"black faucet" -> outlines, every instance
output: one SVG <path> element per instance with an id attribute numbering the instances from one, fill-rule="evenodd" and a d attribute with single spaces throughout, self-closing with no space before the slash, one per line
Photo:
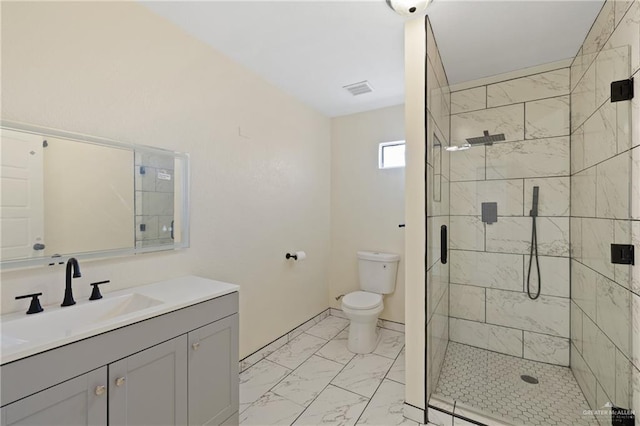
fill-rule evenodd
<path id="1" fill-rule="evenodd" d="M 81 277 L 81 274 L 78 262 L 75 258 L 70 258 L 66 265 L 66 279 L 64 299 L 61 305 L 62 307 L 74 305 L 76 303 L 73 297 L 72 290 L 72 278 L 76 278 Z M 73 268 L 73 275 L 71 275 L 71 271 Z"/>

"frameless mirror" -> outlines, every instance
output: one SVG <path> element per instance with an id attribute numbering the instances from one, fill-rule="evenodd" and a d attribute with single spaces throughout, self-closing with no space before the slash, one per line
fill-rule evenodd
<path id="1" fill-rule="evenodd" d="M 95 137 L 6 123 L 1 126 L 0 151 L 0 182 L 2 193 L 0 200 L 1 261 L 3 268 L 46 264 L 71 256 L 83 258 L 121 255 L 188 247 L 188 155 L 149 147 L 126 144 Z"/>

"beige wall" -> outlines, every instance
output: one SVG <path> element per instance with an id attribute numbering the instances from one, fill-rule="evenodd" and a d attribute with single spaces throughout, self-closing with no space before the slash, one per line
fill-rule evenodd
<path id="1" fill-rule="evenodd" d="M 2 118 L 191 153 L 191 248 L 181 251 L 82 263 L 83 276 L 74 283 L 77 300 L 89 295 L 89 282 L 110 278 L 112 290 L 192 273 L 241 285 L 240 356 L 246 355 L 328 307 L 327 273 L 329 241 L 330 121 L 136 3 L 2 2 Z M 45 304 L 61 302 L 65 272 L 61 267 L 2 272 L 2 313 L 25 308 L 12 299 L 17 295 L 43 290 Z M 291 250 L 305 250 L 309 257 L 303 262 L 286 262 L 283 255 Z"/>
<path id="2" fill-rule="evenodd" d="M 391 107 L 332 119 L 331 128 L 331 252 L 329 282 L 330 302 L 332 307 L 340 308 L 342 302 L 334 300 L 336 296 L 359 289 L 356 251 L 363 250 L 399 253 L 401 257 L 395 291 L 384 299 L 385 308 L 379 318 L 404 323 L 404 229 L 397 226 L 404 221 L 404 168 L 378 169 L 378 147 L 380 142 L 404 140 L 404 105 Z"/>
<path id="3" fill-rule="evenodd" d="M 405 206 L 405 307 L 406 375 L 405 398 L 406 403 L 424 410 L 425 406 L 425 281 L 425 107 L 425 68 L 426 46 L 425 25 L 423 19 L 415 19 L 405 23 L 405 119 L 406 137 Z"/>

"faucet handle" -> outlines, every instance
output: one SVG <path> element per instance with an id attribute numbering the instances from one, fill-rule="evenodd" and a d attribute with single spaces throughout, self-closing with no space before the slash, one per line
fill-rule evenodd
<path id="1" fill-rule="evenodd" d="M 44 293 L 41 293 L 43 292 L 37 293 L 19 296 L 15 297 L 16 300 L 23 299 L 31 297 L 32 298 L 30 306 L 27 312 L 25 313 L 29 314 L 33 314 L 41 312 L 44 310 L 42 307 L 38 298 L 40 296 Z"/>
<path id="2" fill-rule="evenodd" d="M 101 281 L 89 284 L 94 287 L 93 288 L 92 293 L 89 299 L 90 300 L 97 300 L 102 298 L 103 297 L 101 294 L 98 286 L 102 284 L 105 284 L 110 282 L 110 280 L 104 280 L 106 281 Z"/>

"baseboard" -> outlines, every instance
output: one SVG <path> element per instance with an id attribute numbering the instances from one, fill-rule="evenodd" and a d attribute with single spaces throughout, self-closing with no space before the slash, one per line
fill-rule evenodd
<path id="1" fill-rule="evenodd" d="M 325 310 L 271 342 L 249 355 L 239 361 L 239 371 L 241 372 L 265 358 L 284 345 L 330 315 L 330 308 L 325 309 Z"/>
<path id="2" fill-rule="evenodd" d="M 378 319 L 378 327 L 392 330 L 404 333 L 405 331 L 405 324 L 397 322 L 388 320 Z M 334 308 L 330 308 L 330 315 L 343 318 L 347 318 L 346 317 L 342 310 Z"/>
<path id="3" fill-rule="evenodd" d="M 265 358 L 275 351 L 286 344 L 290 341 L 330 315 L 347 319 L 341 310 L 333 308 L 328 308 L 276 339 L 254 352 L 239 361 L 239 371 L 241 372 Z M 404 324 L 388 320 L 378 319 L 378 327 L 405 333 L 405 328 Z"/>

